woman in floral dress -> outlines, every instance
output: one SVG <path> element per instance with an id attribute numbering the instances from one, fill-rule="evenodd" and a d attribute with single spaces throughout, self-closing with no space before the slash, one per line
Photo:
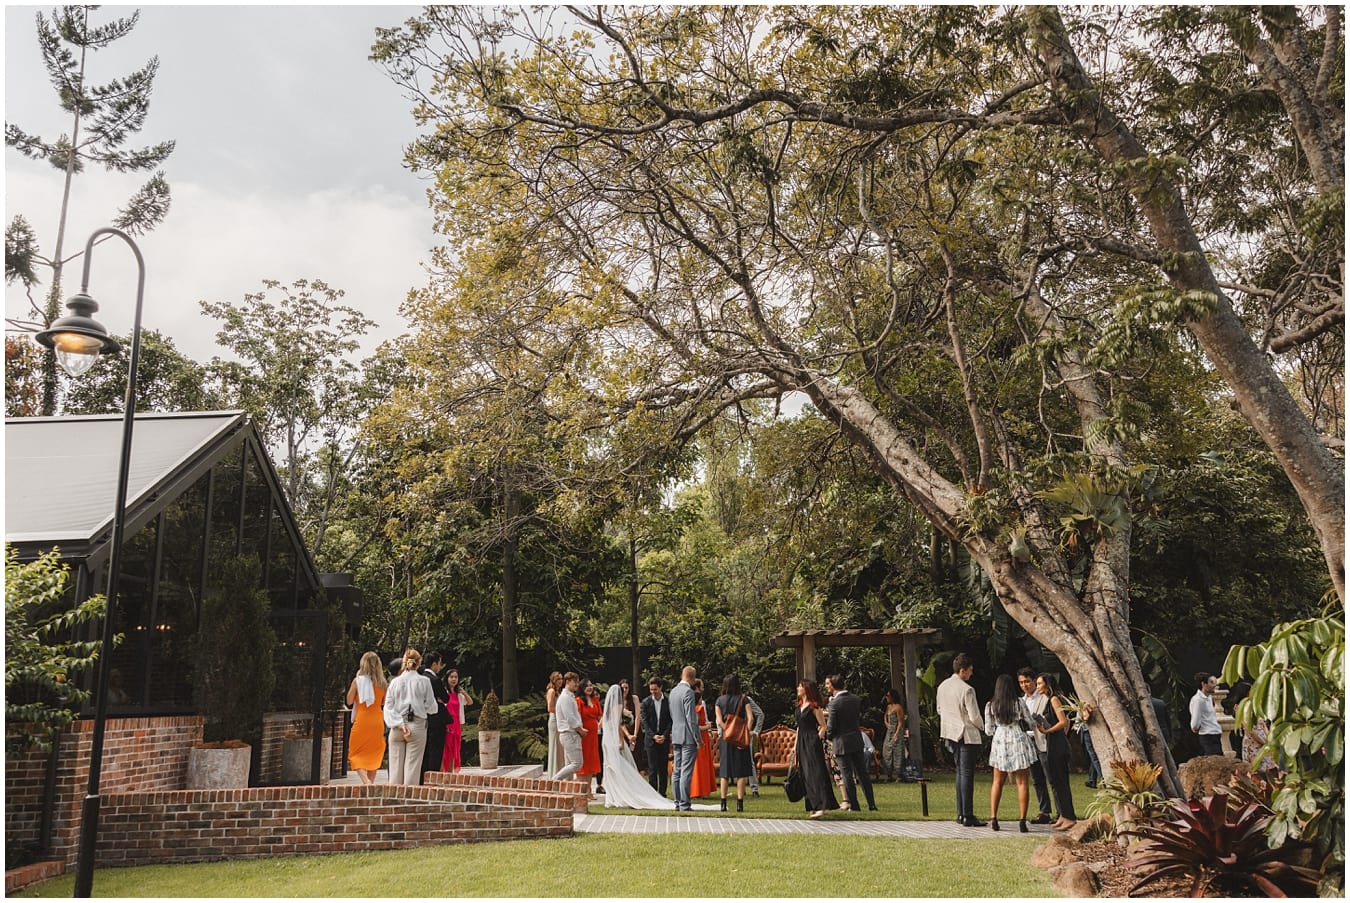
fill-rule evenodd
<path id="1" fill-rule="evenodd" d="M 985 708 L 985 731 L 993 738 L 988 761 L 994 770 L 991 792 L 991 808 L 990 827 L 995 831 L 1001 830 L 997 816 L 1003 787 L 1008 775 L 1012 775 L 1017 785 L 1019 809 L 1019 831 L 1026 834 L 1029 830 L 1026 822 L 1029 802 L 1028 776 L 1030 766 L 1037 761 L 1037 753 L 1027 732 L 1034 723 L 1013 677 L 1006 674 L 998 676 L 993 696 Z"/>

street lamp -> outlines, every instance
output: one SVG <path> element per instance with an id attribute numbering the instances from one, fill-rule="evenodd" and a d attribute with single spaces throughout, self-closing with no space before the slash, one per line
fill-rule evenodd
<path id="1" fill-rule="evenodd" d="M 99 791 L 106 719 L 110 655 L 113 644 L 113 616 L 118 597 L 136 394 L 136 379 L 139 360 L 141 319 L 145 279 L 145 266 L 139 248 L 125 232 L 105 226 L 92 233 L 86 243 L 81 291 L 66 302 L 73 313 L 52 323 L 50 327 L 36 335 L 36 340 L 44 346 L 55 350 L 58 360 L 72 377 L 88 371 L 100 353 L 116 353 L 121 347 L 91 315 L 98 309 L 97 303 L 87 294 L 93 249 L 99 236 L 114 235 L 122 239 L 131 247 L 138 265 L 138 282 L 124 410 L 121 449 L 106 593 L 106 605 L 94 692 L 95 715 L 87 793 L 82 806 L 75 887 L 75 897 L 91 897 L 100 802 Z"/>

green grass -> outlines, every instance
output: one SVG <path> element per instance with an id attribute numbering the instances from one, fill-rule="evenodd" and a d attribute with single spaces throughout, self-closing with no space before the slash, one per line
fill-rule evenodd
<path id="1" fill-rule="evenodd" d="M 1044 897 L 1058 896 L 1048 875 L 1025 864 L 1040 838 L 1027 837 L 960 840 L 921 840 L 885 837 L 785 835 L 635 834 L 582 834 L 567 838 L 459 845 L 408 850 L 98 870 L 93 886 L 96 897 L 277 897 L 420 898 L 432 887 L 456 898 L 529 897 L 628 897 L 632 898 L 781 897 Z M 73 875 L 66 875 L 15 895 L 69 897 L 73 892 Z"/>
<path id="2" fill-rule="evenodd" d="M 923 817 L 920 784 L 874 783 L 874 794 L 880 811 L 867 812 L 865 798 L 859 789 L 859 801 L 863 808 L 861 812 L 832 811 L 823 820 L 888 820 L 941 822 L 954 820 L 956 812 L 954 774 L 931 774 L 928 787 L 929 817 Z M 734 787 L 729 787 L 729 813 L 696 811 L 691 814 L 699 816 L 774 818 L 804 818 L 805 812 L 802 802 L 792 803 L 787 800 L 780 778 L 770 784 L 761 783 L 760 799 L 751 798 L 747 789 L 746 812 L 737 814 L 734 810 Z M 983 821 L 989 814 L 991 774 L 977 772 L 974 795 L 975 814 Z M 1000 802 L 999 819 L 1013 822 L 1014 831 L 1018 812 L 1016 784 L 1005 785 Z M 639 814 L 678 817 L 683 814 L 647 810 L 607 809 L 601 804 L 592 804 L 587 810 L 593 814 Z M 1074 794 L 1077 809 L 1081 814 L 1094 791 L 1081 786 Z M 1034 817 L 1037 811 L 1034 788 L 1029 788 L 1029 817 Z M 718 804 L 718 797 L 716 793 L 694 801 L 703 804 Z M 837 791 L 836 798 L 842 803 L 844 794 Z"/>

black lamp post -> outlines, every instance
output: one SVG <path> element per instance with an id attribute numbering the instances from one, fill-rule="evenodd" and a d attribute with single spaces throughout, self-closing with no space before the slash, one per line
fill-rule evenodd
<path id="1" fill-rule="evenodd" d="M 104 226 L 91 234 L 86 244 L 81 292 L 71 297 L 66 304 L 74 314 L 58 320 L 35 337 L 39 343 L 55 350 L 59 361 L 71 376 L 77 376 L 87 371 L 100 353 L 116 353 L 121 347 L 108 334 L 106 329 L 90 316 L 99 306 L 87 293 L 92 255 L 96 240 L 103 235 L 117 235 L 131 247 L 138 265 L 138 283 L 124 411 L 121 449 L 107 582 L 106 605 L 94 692 L 95 714 L 87 794 L 83 802 L 74 893 L 76 897 L 90 897 L 92 890 L 100 801 L 99 791 L 105 729 L 110 655 L 113 644 L 114 611 L 117 606 L 136 395 L 136 379 L 139 360 L 141 318 L 145 279 L 145 266 L 139 248 L 125 232 Z"/>

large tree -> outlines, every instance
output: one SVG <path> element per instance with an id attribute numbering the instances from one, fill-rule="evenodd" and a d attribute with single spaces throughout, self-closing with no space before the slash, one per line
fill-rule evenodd
<path id="1" fill-rule="evenodd" d="M 985 570 L 1009 615 L 1064 662 L 1081 694 L 1098 700 L 1105 717 L 1095 740 L 1109 754 L 1168 762 L 1129 635 L 1129 574 L 1135 451 L 1167 397 L 1155 389 L 1160 367 L 1193 368 L 1186 335 L 1197 338 L 1300 492 L 1339 587 L 1340 470 L 1215 285 L 1197 239 L 1182 245 L 1161 227 L 1189 214 L 1171 183 L 1175 160 L 1108 155 L 1076 104 L 1096 90 L 1089 112 L 1100 118 L 1114 100 L 1084 73 L 1053 10 L 998 14 L 982 8 L 600 9 L 520 13 L 432 8 L 404 29 L 383 32 L 374 53 L 418 99 L 417 114 L 434 130 L 410 150 L 411 160 L 442 180 L 438 208 L 452 248 L 471 248 L 479 235 L 508 228 L 523 236 L 570 295 L 554 316 L 561 327 L 589 331 L 596 356 L 575 383 L 617 416 L 664 409 L 672 436 L 691 435 L 723 409 L 750 399 L 802 392 L 894 489 Z M 1110 134 L 1129 133 L 1117 117 Z"/>
<path id="2" fill-rule="evenodd" d="M 39 268 L 50 269 L 49 287 L 43 304 L 30 300 L 40 330 L 60 316 L 63 267 L 83 254 L 65 255 L 65 234 L 74 177 L 91 163 L 113 172 L 142 172 L 156 169 L 172 152 L 176 143 L 167 141 L 143 148 L 126 148 L 128 140 L 143 128 L 158 67 L 157 57 L 127 76 L 101 85 L 89 83 L 86 71 L 90 55 L 129 35 L 139 20 L 139 12 L 98 25 L 90 21 L 96 6 L 70 6 L 53 9 L 50 19 L 39 12 L 35 15 L 38 40 L 48 76 L 63 111 L 70 117 L 70 131 L 54 139 L 34 135 L 7 121 L 5 143 L 30 159 L 46 161 L 64 174 L 53 252 L 44 257 L 32 228 L 24 216 L 16 216 L 6 228 L 6 282 L 20 280 L 29 290 L 40 281 Z M 133 235 L 142 234 L 160 223 L 169 211 L 170 191 L 162 171 L 157 170 L 114 217 L 111 224 Z M 58 374 L 54 351 L 44 352 L 42 415 L 55 415 L 58 401 Z M 33 323 L 10 319 L 11 324 L 31 329 Z"/>

